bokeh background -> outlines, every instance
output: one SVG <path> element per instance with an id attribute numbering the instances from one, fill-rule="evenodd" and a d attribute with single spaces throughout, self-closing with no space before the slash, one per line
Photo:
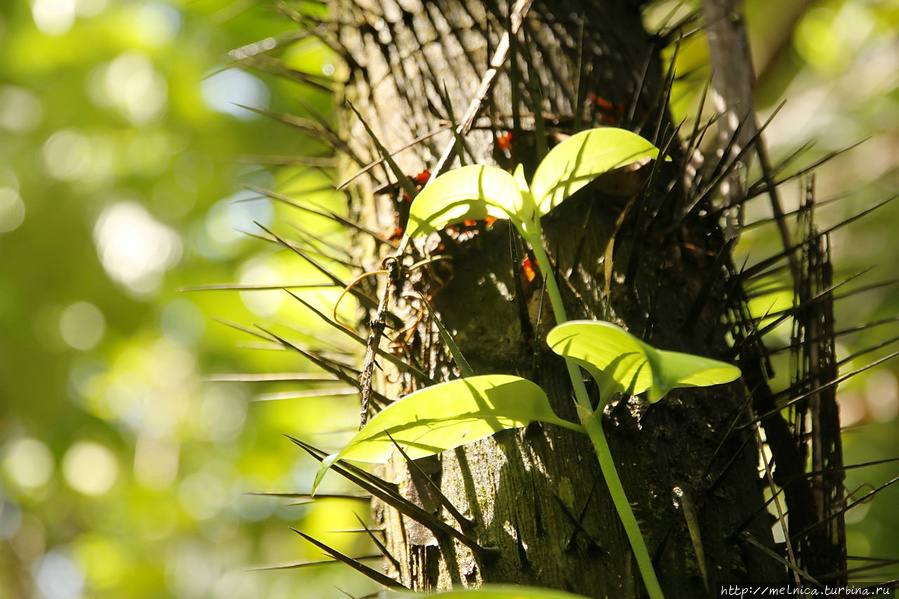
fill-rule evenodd
<path id="1" fill-rule="evenodd" d="M 365 504 L 346 500 L 320 501 L 315 506 L 247 493 L 253 491 L 307 491 L 315 468 L 282 434 L 301 436 L 326 446 L 335 442 L 319 431 L 352 427 L 356 401 L 339 384 L 315 382 L 315 367 L 251 334 L 276 326 L 344 354 L 352 349 L 281 290 L 183 290 L 205 286 L 316 285 L 325 279 L 307 264 L 263 239 L 258 223 L 286 234 L 309 229 L 333 244 L 336 258 L 344 241 L 336 224 L 259 197 L 250 187 L 266 187 L 340 212 L 343 199 L 331 191 L 330 149 L 317 138 L 258 112 L 267 110 L 309 117 L 333 112 L 332 86 L 343 69 L 324 45 L 305 33 L 276 2 L 253 0 L 4 0 L 0 8 L 0 599 L 342 597 L 370 592 L 368 581 L 339 565 L 262 571 L 251 568 L 322 559 L 319 551 L 288 530 L 298 526 L 350 554 L 372 552 L 354 514 L 366 517 Z M 865 143 L 818 169 L 817 188 L 823 226 L 833 225 L 899 192 L 899 0 L 748 1 L 747 9 L 759 81 L 757 101 L 763 118 L 784 98 L 787 102 L 765 134 L 775 159 L 814 141 L 795 168 L 859 141 Z M 875 265 L 836 303 L 842 329 L 899 315 L 895 279 L 899 270 L 899 207 L 891 205 L 833 234 L 834 260 L 842 277 Z M 899 457 L 899 359 L 852 378 L 840 388 L 847 464 Z M 848 513 L 850 555 L 899 559 L 899 490 L 890 488 Z M 704 39 L 698 34 L 681 45 L 675 106 L 682 116 L 692 114 L 707 71 Z M 898 327 L 888 324 L 840 337 L 841 356 L 883 343 L 879 349 L 846 361 L 846 373 L 891 353 Z M 899 468 L 888 463 L 848 472 L 847 486 L 857 496 L 894 478 Z M 757 258 L 776 246 L 765 234 L 746 235 L 739 251 Z M 332 305 L 340 290 L 312 286 L 296 291 L 320 306 Z M 664 1 L 647 12 L 654 23 L 685 6 Z M 273 75 L 267 56 L 276 56 L 301 76 Z M 787 203 L 797 203 L 799 183 L 784 186 Z M 239 372 L 283 381 L 255 382 Z M 260 69 L 246 70 L 236 63 L 255 60 Z M 350 491 L 328 478 L 329 491 Z M 899 577 L 895 568 L 870 580 Z"/>

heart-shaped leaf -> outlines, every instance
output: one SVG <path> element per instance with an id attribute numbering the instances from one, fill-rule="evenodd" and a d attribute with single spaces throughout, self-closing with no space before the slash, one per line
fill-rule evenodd
<path id="1" fill-rule="evenodd" d="M 660 350 L 647 346 L 647 353 L 653 374 L 654 384 L 650 392 L 650 401 L 656 401 L 662 398 L 670 389 L 685 387 L 705 387 L 732 382 L 742 376 L 739 368 L 731 364 L 695 355 L 672 351 Z"/>
<path id="2" fill-rule="evenodd" d="M 438 177 L 417 195 L 411 206 L 406 233 L 410 238 L 435 232 L 448 226 L 466 221 L 482 220 L 488 216 L 501 219 L 508 219 L 518 214 L 522 207 L 522 195 L 514 178 L 508 173 L 495 167 L 480 165 L 471 165 L 450 171 Z"/>
<path id="3" fill-rule="evenodd" d="M 603 127 L 583 131 L 567 139 L 553 148 L 539 165 L 532 181 L 531 188 L 540 216 L 544 215 L 596 177 L 612 170 L 646 160 L 657 158 L 659 150 L 644 138 L 627 130 L 609 127 Z"/>
<path id="4" fill-rule="evenodd" d="M 602 402 L 606 402 L 616 391 L 637 394 L 649 390 L 649 401 L 658 401 L 673 388 L 710 386 L 730 382 L 740 377 L 741 372 L 737 367 L 727 363 L 699 356 L 677 352 L 655 349 L 614 324 L 600 321 L 570 321 L 554 328 L 547 337 L 547 342 L 556 353 L 574 361 L 589 371 L 599 384 Z"/>
<path id="5" fill-rule="evenodd" d="M 561 419 L 554 414 L 544 391 L 533 382 L 512 375 L 482 375 L 452 381 L 432 386 L 409 395 L 381 411 L 337 454 L 330 455 L 324 460 L 314 483 L 315 488 L 329 467 L 338 459 L 373 463 L 386 462 L 392 454 L 395 444 L 402 448 L 411 459 L 432 455 L 487 437 L 502 430 L 525 426 L 534 421 L 541 421 L 579 430 L 579 426 Z"/>
<path id="6" fill-rule="evenodd" d="M 616 393 L 640 394 L 652 387 L 653 377 L 645 349 L 645 344 L 616 325 L 602 321 L 570 321 L 552 329 L 547 337 L 547 342 L 554 352 L 577 363 L 588 371 L 598 383 L 602 401 L 605 402 Z"/>

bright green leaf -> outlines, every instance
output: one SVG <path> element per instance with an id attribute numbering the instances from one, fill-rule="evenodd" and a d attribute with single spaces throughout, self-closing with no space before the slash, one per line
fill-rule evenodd
<path id="1" fill-rule="evenodd" d="M 607 401 L 614 393 L 625 392 L 632 394 L 639 394 L 651 388 L 653 381 L 645 346 L 640 340 L 612 323 L 601 321 L 570 321 L 552 329 L 547 337 L 547 342 L 554 352 L 568 359 L 573 360 L 590 372 L 599 385 L 602 401 Z"/>
<path id="2" fill-rule="evenodd" d="M 584 596 L 557 590 L 517 585 L 486 585 L 477 589 L 454 590 L 433 594 L 427 594 L 398 591 L 386 591 L 384 599 L 412 599 L 416 597 L 431 597 L 443 599 L 465 599 L 469 598 L 476 599 L 585 599 Z"/>
<path id="3" fill-rule="evenodd" d="M 572 321 L 553 328 L 546 340 L 555 353 L 574 361 L 588 370 L 600 386 L 602 400 L 606 401 L 616 392 L 638 394 L 648 390 L 650 402 L 658 401 L 672 388 L 709 386 L 731 382 L 740 376 L 740 369 L 730 364 L 690 354 L 655 349 L 614 324 L 600 321 Z"/>
<path id="4" fill-rule="evenodd" d="M 519 189 L 522 193 L 530 193 L 530 189 L 525 177 L 523 164 L 518 164 L 513 172 L 513 177 L 518 185 Z"/>
<path id="5" fill-rule="evenodd" d="M 538 385 L 525 379 L 509 375 L 482 375 L 452 381 L 432 386 L 409 395 L 381 411 L 356 435 L 342 451 L 325 459 L 315 482 L 315 487 L 327 469 L 338 459 L 372 463 L 386 462 L 393 452 L 395 442 L 413 459 L 435 454 L 487 437 L 501 430 L 525 426 L 534 421 L 541 421 L 579 430 L 579 426 L 561 419 L 553 413 L 545 393 Z"/>
<path id="6" fill-rule="evenodd" d="M 489 216 L 504 219 L 513 218 L 520 212 L 522 201 L 518 185 L 512 175 L 495 167 L 480 165 L 472 165 L 450 171 L 440 176 L 421 191 L 412 203 L 406 233 L 410 237 L 421 236 L 467 220 L 481 220 Z"/>
<path id="7" fill-rule="evenodd" d="M 598 176 L 612 170 L 658 156 L 658 149 L 649 142 L 635 133 L 619 128 L 604 127 L 583 131 L 567 139 L 551 150 L 537 168 L 531 187 L 540 215 L 544 215 L 564 200 Z"/>
<path id="8" fill-rule="evenodd" d="M 682 387 L 702 387 L 728 383 L 735 380 L 741 376 L 740 369 L 731 364 L 699 356 L 684 353 L 655 349 L 647 346 L 647 352 L 651 365 L 655 383 L 650 395 L 650 401 L 656 401 L 662 398 L 670 389 Z"/>

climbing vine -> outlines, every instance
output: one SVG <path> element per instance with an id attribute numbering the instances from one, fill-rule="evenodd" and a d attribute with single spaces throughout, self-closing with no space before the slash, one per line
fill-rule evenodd
<path id="1" fill-rule="evenodd" d="M 397 447 L 408 460 L 435 454 L 484 438 L 505 429 L 525 426 L 534 420 L 584 432 L 592 441 L 604 479 L 626 532 L 649 595 L 654 599 L 663 597 L 648 550 L 612 460 L 599 415 L 614 395 L 647 393 L 650 401 L 659 401 L 672 388 L 709 386 L 731 382 L 740 377 L 740 370 L 732 365 L 694 355 L 656 349 L 611 323 L 599 321 L 568 321 L 542 240 L 541 217 L 595 179 L 610 171 L 659 158 L 659 150 L 637 134 L 614 127 L 586 130 L 563 141 L 545 156 L 529 185 L 519 164 L 513 175 L 495 167 L 481 165 L 465 166 L 440 176 L 422 190 L 411 205 L 405 240 L 433 233 L 455 224 L 489 218 L 509 220 L 534 252 L 544 278 L 557 325 L 546 338 L 553 351 L 566 359 L 580 424 L 565 421 L 554 414 L 545 391 L 522 377 L 500 374 L 475 375 L 456 349 L 452 351 L 464 377 L 410 394 L 378 413 L 342 450 L 323 459 L 313 490 L 336 461 L 387 462 Z M 593 406 L 579 368 L 583 367 L 596 381 L 601 392 L 597 408 Z"/>

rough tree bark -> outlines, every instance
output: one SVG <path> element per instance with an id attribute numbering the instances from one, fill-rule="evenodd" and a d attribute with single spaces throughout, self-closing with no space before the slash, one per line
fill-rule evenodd
<path id="1" fill-rule="evenodd" d="M 727 246 L 715 212 L 684 183 L 685 161 L 666 110 L 665 74 L 658 56 L 661 41 L 645 33 L 638 3 L 628 0 L 534 2 L 481 119 L 465 141 L 465 158 L 472 162 L 533 167 L 541 148 L 580 128 L 611 123 L 634 130 L 670 152 L 674 161 L 625 177 L 623 187 L 612 182 L 590 187 L 545 218 L 545 242 L 554 260 L 570 317 L 614 320 L 657 347 L 728 359 L 734 307 Z M 426 590 L 509 581 L 562 589 L 594 597 L 641 597 L 643 586 L 587 438 L 556 427 L 536 424 L 450 452 L 423 465 L 442 491 L 474 523 L 468 534 L 489 551 L 478 555 L 456 541 L 440 537 L 383 505 L 374 506 L 395 562 L 387 564 L 388 573 L 410 588 Z M 786 581 L 786 571 L 765 551 L 776 552 L 763 498 L 753 431 L 732 426 L 747 409 L 744 388 L 738 384 L 720 388 L 674 392 L 652 407 L 639 397 L 623 398 L 605 414 L 603 426 L 668 597 L 705 597 L 724 581 Z M 508 22 L 509 5 L 497 0 L 333 0 L 334 37 L 350 68 L 345 95 L 392 152 L 435 130 L 452 115 L 462 115 Z M 522 274 L 523 246 L 502 222 L 430 243 L 428 251 L 451 258 L 410 274 L 393 308 L 410 328 L 390 333 L 392 349 L 439 378 L 455 376 L 426 312 L 408 292 L 416 288 L 426 295 L 478 374 L 505 372 L 532 378 L 548 392 L 557 414 L 575 421 L 570 385 L 562 361 L 548 351 L 543 339 L 553 322 L 543 298 L 539 273 L 532 281 Z M 388 233 L 396 227 L 393 201 L 381 186 L 392 178 L 383 167 L 350 187 L 351 210 L 372 229 Z M 406 173 L 414 174 L 433 166 L 450 139 L 445 130 L 394 155 Z M 387 473 L 405 495 L 457 527 L 423 483 L 400 463 Z M 357 118 L 347 110 L 344 132 L 358 156 L 375 159 L 378 154 Z M 365 264 L 375 269 L 384 255 L 362 237 L 356 246 Z M 413 390 L 413 383 L 400 373 L 389 373 L 392 397 Z M 497 133 L 513 131 L 511 154 L 496 144 Z M 701 542 L 690 540 L 693 521 Z"/>

